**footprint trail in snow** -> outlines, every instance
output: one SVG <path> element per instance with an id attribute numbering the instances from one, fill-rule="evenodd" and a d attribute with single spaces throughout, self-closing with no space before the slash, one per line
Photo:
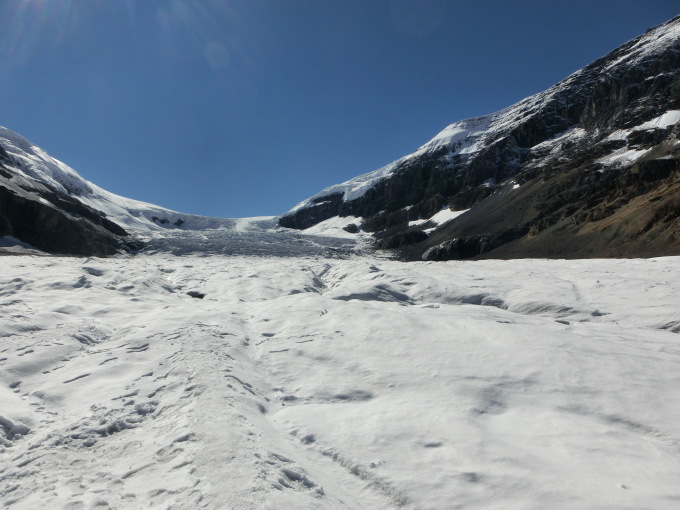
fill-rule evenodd
<path id="1" fill-rule="evenodd" d="M 7 508 L 414 508 L 537 508 L 549 501 L 552 507 L 676 508 L 680 496 L 680 282 L 677 258 L 627 260 L 406 263 L 351 253 L 340 239 L 330 252 L 311 237 L 252 235 L 245 223 L 230 235 L 248 240 L 227 252 L 216 232 L 194 243 L 189 232 L 157 240 L 153 252 L 126 259 L 87 259 L 24 256 L 4 257 L 0 288 L 0 503 Z"/>

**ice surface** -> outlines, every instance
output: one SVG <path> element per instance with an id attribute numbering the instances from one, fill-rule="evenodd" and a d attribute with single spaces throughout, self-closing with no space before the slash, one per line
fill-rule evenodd
<path id="1" fill-rule="evenodd" d="M 268 219 L 234 221 L 233 228 L 203 232 L 167 231 L 153 233 L 150 251 L 133 258 L 89 259 L 23 256 L 4 257 L 0 281 L 0 505 L 11 508 L 236 508 L 240 509 L 437 508 L 638 508 L 675 509 L 680 499 L 680 257 L 639 260 L 532 260 L 430 263 L 409 263 L 353 254 L 350 240 L 326 238 L 273 230 Z"/>

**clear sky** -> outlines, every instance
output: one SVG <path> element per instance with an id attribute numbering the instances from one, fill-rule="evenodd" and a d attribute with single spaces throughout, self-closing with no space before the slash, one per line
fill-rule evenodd
<path id="1" fill-rule="evenodd" d="M 18 132 L 102 187 L 119 194 L 188 213 L 227 217 L 280 214 L 323 188 L 373 170 L 413 151 L 451 122 L 496 111 L 548 87 L 621 44 L 680 13 L 677 0 L 431 0 L 0 0 L 0 125 Z"/>

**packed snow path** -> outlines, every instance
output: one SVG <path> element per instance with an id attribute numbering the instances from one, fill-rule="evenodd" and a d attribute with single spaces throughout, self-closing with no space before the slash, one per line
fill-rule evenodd
<path id="1" fill-rule="evenodd" d="M 164 251 L 122 259 L 87 259 L 25 256 L 3 257 L 0 278 L 0 504 L 10 508 L 208 508 L 212 509 L 545 508 L 679 508 L 680 491 L 680 259 L 559 261 L 535 260 L 433 263 L 404 263 L 365 256 L 330 258 L 314 249 L 296 257 L 224 255 L 214 248 L 203 252 L 186 249 L 180 257 Z"/>

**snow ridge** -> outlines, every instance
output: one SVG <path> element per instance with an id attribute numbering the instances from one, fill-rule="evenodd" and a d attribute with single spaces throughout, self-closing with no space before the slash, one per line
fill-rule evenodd
<path id="1" fill-rule="evenodd" d="M 181 226 L 186 229 L 218 228 L 231 225 L 232 221 L 195 215 L 189 215 L 137 200 L 126 198 L 107 191 L 87 180 L 66 164 L 52 157 L 42 149 L 25 138 L 6 128 L 0 126 L 0 144 L 6 151 L 12 160 L 16 179 L 33 188 L 46 186 L 51 189 L 70 196 L 84 204 L 103 213 L 111 220 L 126 229 L 140 231 L 160 230 L 165 228 Z"/>

